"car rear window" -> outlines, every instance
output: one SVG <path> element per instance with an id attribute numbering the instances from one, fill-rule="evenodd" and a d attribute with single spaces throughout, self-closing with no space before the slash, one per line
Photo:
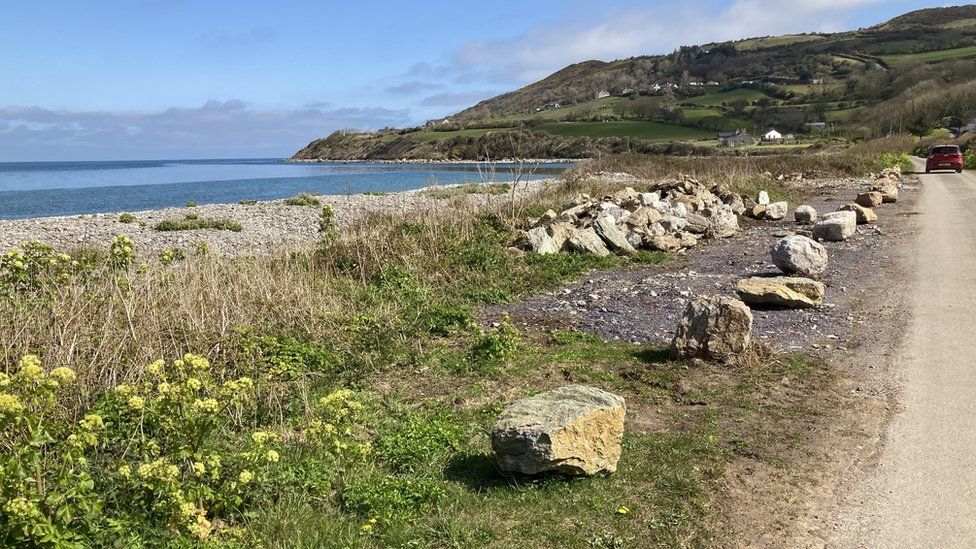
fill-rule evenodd
<path id="1" fill-rule="evenodd" d="M 956 146 L 945 146 L 941 147 L 934 147 L 932 150 L 932 154 L 955 154 L 959 153 L 959 148 Z"/>

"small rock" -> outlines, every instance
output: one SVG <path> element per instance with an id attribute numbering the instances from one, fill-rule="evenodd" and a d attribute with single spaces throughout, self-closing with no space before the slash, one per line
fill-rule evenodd
<path id="1" fill-rule="evenodd" d="M 766 205 L 765 215 L 766 219 L 773 220 L 780 220 L 785 218 L 788 212 L 788 202 L 777 202 Z"/>
<path id="2" fill-rule="evenodd" d="M 757 204 L 762 205 L 770 205 L 770 198 L 767 191 L 760 191 L 757 200 Z"/>
<path id="3" fill-rule="evenodd" d="M 877 222 L 877 216 L 872 209 L 864 207 L 856 203 L 852 203 L 840 207 L 838 211 L 853 211 L 856 215 L 856 224 L 865 224 Z"/>
<path id="4" fill-rule="evenodd" d="M 859 205 L 868 208 L 872 208 L 880 206 L 883 202 L 883 195 L 879 192 L 874 191 L 870 192 L 858 194 L 855 202 Z"/>
<path id="5" fill-rule="evenodd" d="M 753 317 L 748 307 L 740 300 L 724 297 L 698 297 L 689 302 L 683 317 L 678 326 L 671 347 L 671 355 L 677 358 L 708 358 L 718 360 L 726 360 L 748 348 L 750 342 Z"/>
<path id="6" fill-rule="evenodd" d="M 794 212 L 794 218 L 797 223 L 806 224 L 816 223 L 818 215 L 816 210 L 812 207 L 808 205 L 800 205 Z"/>

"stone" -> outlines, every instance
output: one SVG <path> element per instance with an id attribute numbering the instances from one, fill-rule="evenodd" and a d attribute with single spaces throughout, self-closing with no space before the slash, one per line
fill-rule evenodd
<path id="1" fill-rule="evenodd" d="M 599 217 L 593 224 L 593 228 L 597 234 L 603 239 L 611 250 L 618 251 L 629 255 L 637 252 L 627 240 L 626 235 L 617 228 L 615 217 L 607 215 Z"/>
<path id="2" fill-rule="evenodd" d="M 739 230 L 738 217 L 734 211 L 730 206 L 724 206 L 717 209 L 710 219 L 712 225 L 711 238 L 727 238 L 735 235 Z"/>
<path id="3" fill-rule="evenodd" d="M 562 251 L 566 246 L 566 242 L 577 232 L 577 228 L 573 223 L 559 221 L 548 226 L 548 232 L 549 234 L 555 242 L 558 248 Z"/>
<path id="4" fill-rule="evenodd" d="M 788 202 L 777 202 L 766 205 L 765 218 L 771 220 L 781 220 L 785 218 L 788 212 Z"/>
<path id="5" fill-rule="evenodd" d="M 659 202 L 661 198 L 659 193 L 655 192 L 649 193 L 640 193 L 638 196 L 638 203 L 642 206 L 646 206 L 648 207 L 655 202 Z"/>
<path id="6" fill-rule="evenodd" d="M 743 201 L 741 197 L 735 194 L 729 194 L 727 200 L 723 200 L 732 210 L 736 215 L 742 215 L 746 210 L 746 206 Z"/>
<path id="7" fill-rule="evenodd" d="M 552 237 L 548 233 L 546 227 L 539 226 L 526 232 L 526 240 L 532 252 L 542 255 L 553 254 L 560 252 L 560 247 Z"/>
<path id="8" fill-rule="evenodd" d="M 648 228 L 648 233 L 652 236 L 663 236 L 667 234 L 667 232 L 660 223 L 652 223 Z"/>
<path id="9" fill-rule="evenodd" d="M 568 241 L 571 248 L 582 253 L 591 253 L 600 256 L 607 256 L 611 254 L 604 242 L 592 227 L 587 227 L 576 232 Z"/>
<path id="10" fill-rule="evenodd" d="M 703 358 L 724 361 L 746 350 L 750 343 L 753 318 L 750 309 L 741 300 L 725 297 L 698 297 L 689 302 L 671 345 L 671 355 L 676 358 Z"/>
<path id="11" fill-rule="evenodd" d="M 757 204 L 762 205 L 770 205 L 770 198 L 767 191 L 760 191 L 757 200 Z"/>
<path id="12" fill-rule="evenodd" d="M 794 277 L 753 277 L 737 281 L 736 290 L 742 300 L 749 305 L 755 305 L 801 309 L 822 306 L 825 288 L 823 283 L 806 278 Z"/>
<path id="13" fill-rule="evenodd" d="M 812 207 L 808 205 L 800 205 L 794 212 L 794 218 L 797 223 L 806 224 L 811 224 L 816 222 L 818 217 L 817 211 Z"/>
<path id="14" fill-rule="evenodd" d="M 746 214 L 750 217 L 758 220 L 765 219 L 767 206 L 760 204 L 756 204 L 747 210 Z"/>
<path id="15" fill-rule="evenodd" d="M 506 407 L 492 428 L 491 443 L 500 471 L 530 475 L 545 473 L 556 473 L 574 476 L 593 476 L 615 472 L 620 457 L 626 409 L 624 398 L 600 389 L 577 385 L 570 385 L 518 401 Z"/>
<path id="16" fill-rule="evenodd" d="M 570 208 L 562 212 L 559 217 L 563 219 L 572 220 L 576 219 L 588 211 L 591 205 L 587 201 L 587 203 L 577 205 Z"/>
<path id="17" fill-rule="evenodd" d="M 878 218 L 872 209 L 864 207 L 855 203 L 840 206 L 839 211 L 853 211 L 856 216 L 856 224 L 865 224 L 877 222 Z"/>
<path id="18" fill-rule="evenodd" d="M 880 206 L 883 202 L 883 195 L 879 192 L 874 191 L 870 192 L 858 194 L 855 201 L 860 206 L 868 208 L 872 208 Z"/>
<path id="19" fill-rule="evenodd" d="M 613 199 L 616 203 L 621 205 L 634 204 L 638 204 L 639 194 L 631 187 L 627 187 L 617 192 L 613 195 Z"/>
<path id="20" fill-rule="evenodd" d="M 636 249 L 642 247 L 643 243 L 643 239 L 642 235 L 635 231 L 628 234 L 626 238 L 628 242 L 632 247 Z"/>
<path id="21" fill-rule="evenodd" d="M 691 233 L 699 235 L 704 235 L 710 233 L 712 230 L 712 222 L 707 217 L 694 213 L 689 213 L 685 219 L 687 219 L 686 230 Z"/>
<path id="22" fill-rule="evenodd" d="M 826 247 L 807 237 L 798 235 L 783 238 L 777 241 L 771 251 L 771 258 L 773 263 L 786 274 L 799 274 L 803 276 L 820 276 L 825 272 L 828 265 L 828 255 Z"/>
<path id="23" fill-rule="evenodd" d="M 871 191 L 880 193 L 882 196 L 882 203 L 894 203 L 898 201 L 899 195 L 899 190 L 897 184 L 887 179 L 882 179 L 875 182 L 872 186 Z"/>
<path id="24" fill-rule="evenodd" d="M 537 226 L 547 226 L 556 221 L 558 217 L 557 213 L 551 209 L 550 209 L 545 212 L 537 222 Z"/>
<path id="25" fill-rule="evenodd" d="M 854 235 L 856 231 L 856 214 L 853 212 L 833 212 L 824 216 L 824 219 L 813 227 L 813 234 L 816 239 L 828 241 L 842 241 L 847 239 Z"/>
<path id="26" fill-rule="evenodd" d="M 698 239 L 695 235 L 688 232 L 684 232 L 677 234 L 680 241 L 681 247 L 688 248 L 694 247 L 698 244 Z"/>
<path id="27" fill-rule="evenodd" d="M 690 209 L 686 202 L 677 202 L 672 205 L 672 214 L 677 217 L 682 218 L 687 218 Z"/>
<path id="28" fill-rule="evenodd" d="M 665 252 L 674 252 L 679 251 L 682 247 L 682 243 L 680 239 L 668 234 L 660 236 L 652 236 L 647 245 L 650 249 Z"/>
<path id="29" fill-rule="evenodd" d="M 663 217 L 660 222 L 660 224 L 667 232 L 675 232 L 684 230 L 688 223 L 686 219 L 679 217 L 669 215 Z"/>
<path id="30" fill-rule="evenodd" d="M 650 202 L 649 206 L 653 209 L 657 211 L 662 214 L 667 215 L 671 214 L 672 207 L 670 203 L 662 200 Z"/>
<path id="31" fill-rule="evenodd" d="M 635 210 L 627 220 L 627 224 L 633 227 L 646 227 L 661 220 L 662 218 L 660 212 L 649 207 L 640 207 Z"/>

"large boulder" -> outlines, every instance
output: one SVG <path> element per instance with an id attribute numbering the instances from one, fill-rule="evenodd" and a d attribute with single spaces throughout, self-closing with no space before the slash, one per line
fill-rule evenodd
<path id="1" fill-rule="evenodd" d="M 822 221 L 816 224 L 813 228 L 813 235 L 816 239 L 828 241 L 842 241 L 847 239 L 854 235 L 856 231 L 856 213 L 847 211 L 849 212 L 836 212 L 825 215 Z"/>
<path id="2" fill-rule="evenodd" d="M 710 219 L 702 215 L 695 213 L 688 213 L 686 217 L 687 224 L 686 225 L 685 230 L 696 235 L 705 235 L 711 233 L 713 225 Z"/>
<path id="3" fill-rule="evenodd" d="M 882 196 L 882 203 L 894 203 L 898 201 L 899 195 L 899 190 L 896 183 L 888 179 L 881 179 L 876 181 L 872 186 L 871 191 L 880 193 Z"/>
<path id="4" fill-rule="evenodd" d="M 816 222 L 818 217 L 817 211 L 812 206 L 806 205 L 802 205 L 797 207 L 794 213 L 794 218 L 797 223 L 804 224 L 811 224 Z"/>
<path id="5" fill-rule="evenodd" d="M 781 220 L 785 218 L 788 212 L 788 202 L 777 202 L 766 205 L 765 218 L 771 220 Z"/>
<path id="6" fill-rule="evenodd" d="M 872 208 L 880 206 L 883 202 L 883 195 L 879 192 L 873 191 L 871 192 L 861 193 L 857 195 L 855 202 L 859 205 L 868 208 Z"/>
<path id="7" fill-rule="evenodd" d="M 738 281 L 736 289 L 741 299 L 747 304 L 798 309 L 822 306 L 825 288 L 823 283 L 806 278 L 792 277 L 754 277 Z"/>
<path id="8" fill-rule="evenodd" d="M 548 232 L 546 227 L 540 226 L 527 231 L 525 237 L 532 252 L 543 255 L 551 254 L 555 254 L 560 251 L 560 247 Z"/>
<path id="9" fill-rule="evenodd" d="M 593 227 L 595 231 L 606 243 L 610 249 L 627 254 L 633 254 L 637 252 L 628 241 L 626 235 L 617 228 L 615 217 L 607 215 L 599 218 L 594 222 Z"/>
<path id="10" fill-rule="evenodd" d="M 675 252 L 681 250 L 683 246 L 681 239 L 669 234 L 665 234 L 660 236 L 653 236 L 646 242 L 646 246 L 653 250 L 665 252 Z"/>
<path id="11" fill-rule="evenodd" d="M 588 227 L 577 231 L 574 235 L 569 238 L 569 246 L 576 251 L 583 253 L 591 253 L 600 256 L 607 256 L 611 254 L 603 241 L 592 227 Z"/>
<path id="12" fill-rule="evenodd" d="M 718 208 L 714 214 L 709 218 L 712 224 L 711 235 L 714 238 L 727 238 L 735 235 L 739 231 L 738 218 L 732 208 L 728 206 L 723 206 Z"/>
<path id="13" fill-rule="evenodd" d="M 826 247 L 807 237 L 796 235 L 780 239 L 774 245 L 771 251 L 772 262 L 786 274 L 799 274 L 803 276 L 818 276 L 824 273 L 828 265 L 828 255 Z"/>
<path id="14" fill-rule="evenodd" d="M 560 250 L 564 249 L 568 240 L 577 232 L 577 228 L 573 223 L 558 221 L 548 226 L 548 232 Z"/>
<path id="15" fill-rule="evenodd" d="M 698 297 L 689 302 L 683 317 L 678 326 L 671 347 L 671 355 L 677 358 L 704 358 L 718 360 L 726 360 L 746 350 L 750 343 L 753 318 L 750 310 L 741 300 L 725 297 Z"/>
<path id="16" fill-rule="evenodd" d="M 852 203 L 840 207 L 838 211 L 853 211 L 856 216 L 856 224 L 865 224 L 877 222 L 878 218 L 872 209 L 864 207 L 856 203 Z"/>
<path id="17" fill-rule="evenodd" d="M 578 476 L 589 476 L 614 473 L 621 454 L 621 445 L 624 428 L 625 404 L 624 398 L 599 389 L 577 385 L 570 385 L 515 402 L 504 409 L 492 430 L 491 443 L 500 471 L 532 475 L 549 472 Z"/>

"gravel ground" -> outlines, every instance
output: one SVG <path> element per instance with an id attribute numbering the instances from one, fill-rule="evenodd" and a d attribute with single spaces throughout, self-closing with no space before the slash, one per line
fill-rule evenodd
<path id="1" fill-rule="evenodd" d="M 495 314 L 505 311 L 518 323 L 547 326 L 573 326 L 604 338 L 639 343 L 668 344 L 690 297 L 705 295 L 735 295 L 734 285 L 737 280 L 755 274 L 779 272 L 770 261 L 770 249 L 777 238 L 810 228 L 792 222 L 792 203 L 789 215 L 781 222 L 740 220 L 742 230 L 733 238 L 704 242 L 687 254 L 679 268 L 646 268 L 598 271 L 580 281 L 553 292 L 490 311 Z M 869 321 L 872 310 L 862 307 L 869 288 L 877 285 L 893 267 L 892 248 L 898 245 L 903 232 L 910 230 L 901 220 L 911 212 L 915 191 L 910 180 L 904 180 L 901 202 L 878 207 L 878 224 L 859 226 L 855 236 L 844 242 L 828 242 L 829 267 L 822 280 L 827 286 L 824 307 L 807 310 L 754 309 L 754 337 L 764 340 L 780 351 L 798 351 L 824 354 L 832 350 L 843 351 L 858 345 L 868 330 L 854 330 Z M 805 182 L 817 186 L 821 194 L 808 202 L 820 212 L 829 212 L 852 200 L 857 192 L 868 187 L 868 181 L 833 181 Z"/>
<path id="2" fill-rule="evenodd" d="M 7 250 L 33 240 L 48 243 L 59 249 L 79 247 L 107 247 L 116 236 L 124 234 L 132 239 L 137 250 L 158 254 L 169 248 L 190 249 L 193 243 L 203 241 L 214 251 L 228 257 L 266 253 L 282 248 L 299 247 L 317 241 L 320 207 L 289 206 L 281 200 L 258 203 L 254 205 L 224 204 L 131 212 L 137 220 L 127 224 L 119 222 L 119 212 L 79 216 L 70 216 L 8 220 L 0 220 L 0 250 Z M 340 228 L 349 225 L 368 213 L 381 212 L 421 211 L 433 208 L 441 208 L 457 199 L 476 205 L 509 200 L 508 196 L 468 194 L 449 199 L 434 199 L 423 189 L 384 195 L 343 195 L 319 196 L 320 201 L 333 207 Z M 240 232 L 221 230 L 201 230 L 166 232 L 155 231 L 153 227 L 162 220 L 183 220 L 187 214 L 195 214 L 200 218 L 226 218 L 240 223 L 244 229 Z M 553 180 L 540 180 L 527 183 L 522 192 L 528 193 L 542 188 Z M 445 190 L 448 186 L 439 186 L 437 190 Z"/>

